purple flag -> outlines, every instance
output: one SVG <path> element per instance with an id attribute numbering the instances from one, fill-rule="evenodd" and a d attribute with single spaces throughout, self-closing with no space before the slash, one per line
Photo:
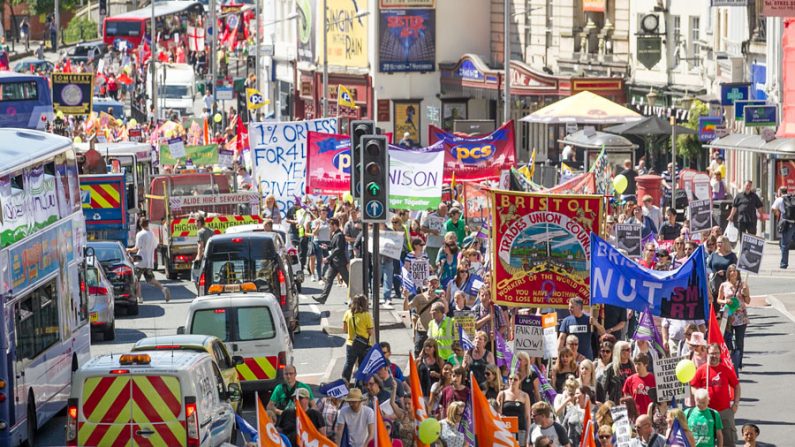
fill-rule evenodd
<path id="1" fill-rule="evenodd" d="M 474 427 L 473 423 L 472 410 L 472 398 L 471 396 L 466 400 L 464 412 L 458 428 L 459 432 L 464 434 L 470 446 L 471 445 L 475 445 Z"/>
<path id="2" fill-rule="evenodd" d="M 651 343 L 653 348 L 657 351 L 660 356 L 663 356 L 667 353 L 663 346 L 663 341 L 661 335 L 655 326 L 651 311 L 647 308 L 645 312 L 641 313 L 636 330 L 632 338 L 635 340 L 645 340 Z"/>
<path id="3" fill-rule="evenodd" d="M 531 365 L 536 375 L 539 379 L 539 383 L 541 392 L 544 398 L 550 405 L 554 405 L 554 401 L 557 395 L 556 392 L 547 379 L 544 374 L 540 371 L 536 365 Z"/>
<path id="4" fill-rule="evenodd" d="M 495 339 L 496 349 L 496 363 L 498 367 L 504 366 L 508 368 L 511 364 L 513 354 L 509 349 L 505 340 L 502 336 L 499 331 L 496 331 Z"/>

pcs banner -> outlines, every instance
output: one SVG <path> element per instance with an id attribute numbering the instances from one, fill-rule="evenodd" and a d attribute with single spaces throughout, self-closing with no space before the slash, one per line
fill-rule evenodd
<path id="1" fill-rule="evenodd" d="M 595 234 L 591 234 L 591 284 L 590 295 L 592 304 L 608 304 L 642 313 L 648 307 L 653 315 L 667 318 L 683 320 L 704 320 L 709 312 L 706 265 L 703 246 L 699 246 L 693 254 L 677 269 L 670 271 L 658 271 L 646 269 L 622 254 L 617 249 Z"/>
<path id="2" fill-rule="evenodd" d="M 91 113 L 92 109 L 93 87 L 94 75 L 83 73 L 52 73 L 52 89 L 53 107 L 56 113 L 59 111 L 67 115 L 87 115 Z"/>
<path id="3" fill-rule="evenodd" d="M 590 232 L 599 232 L 602 219 L 602 196 L 575 195 L 552 195 L 499 191 L 492 191 L 492 225 L 493 267 L 492 295 L 498 304 L 511 306 L 534 307 L 566 307 L 571 298 L 580 297 L 588 301 L 590 283 L 588 261 L 591 256 Z"/>
<path id="4" fill-rule="evenodd" d="M 445 157 L 444 180 L 448 183 L 452 178 L 453 171 L 457 181 L 466 181 L 499 180 L 501 171 L 510 168 L 515 165 L 515 143 L 514 124 L 511 120 L 490 134 L 475 136 L 463 136 L 445 131 L 433 125 L 429 126 L 429 143 L 433 144 L 441 140 L 444 145 Z"/>

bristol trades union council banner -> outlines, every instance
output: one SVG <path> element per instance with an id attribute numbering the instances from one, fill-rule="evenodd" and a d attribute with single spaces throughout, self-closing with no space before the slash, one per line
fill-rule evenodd
<path id="1" fill-rule="evenodd" d="M 580 297 L 588 304 L 590 293 L 589 286 L 590 232 L 599 232 L 602 216 L 602 196 L 586 195 L 535 194 L 504 191 L 492 191 L 493 245 L 494 249 L 492 262 L 494 274 L 492 294 L 498 304 L 511 306 L 534 307 L 566 307 L 571 298 Z"/>

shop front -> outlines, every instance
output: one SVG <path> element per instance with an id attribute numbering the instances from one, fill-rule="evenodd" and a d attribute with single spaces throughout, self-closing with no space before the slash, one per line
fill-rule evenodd
<path id="1" fill-rule="evenodd" d="M 567 135 L 566 126 L 523 123 L 519 123 L 519 119 L 560 99 L 584 91 L 590 91 L 620 104 L 626 103 L 626 98 L 623 78 L 591 77 L 579 77 L 552 75 L 535 70 L 521 61 L 511 60 L 510 65 L 511 106 L 509 119 L 516 120 L 517 156 L 519 160 L 528 161 L 533 147 L 537 148 L 551 158 L 556 159 L 561 139 Z M 479 119 L 494 119 L 495 126 L 503 121 L 500 102 L 504 79 L 504 69 L 490 67 L 477 55 L 465 54 L 456 63 L 440 64 L 442 113 L 441 120 L 444 128 L 450 131 L 455 120 Z"/>

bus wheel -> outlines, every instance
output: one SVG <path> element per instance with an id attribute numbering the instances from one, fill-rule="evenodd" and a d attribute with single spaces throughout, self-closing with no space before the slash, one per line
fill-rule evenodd
<path id="1" fill-rule="evenodd" d="M 36 444 L 35 440 L 37 429 L 35 405 L 35 401 L 32 392 L 29 394 L 27 414 L 27 438 L 26 442 L 28 446 L 35 446 Z"/>

